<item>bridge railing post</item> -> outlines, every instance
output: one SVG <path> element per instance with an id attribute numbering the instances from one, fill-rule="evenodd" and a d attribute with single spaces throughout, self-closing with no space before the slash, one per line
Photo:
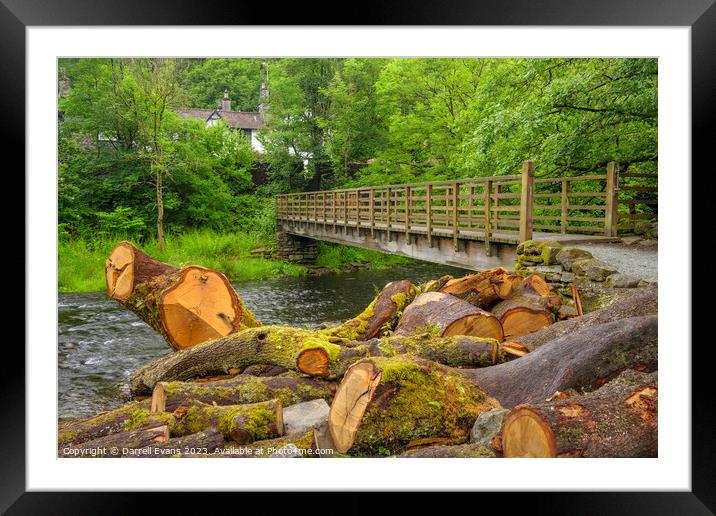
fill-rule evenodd
<path id="1" fill-rule="evenodd" d="M 522 242 L 532 239 L 533 227 L 533 211 L 534 189 L 535 169 L 534 162 L 530 160 L 523 161 L 521 184 L 520 211 L 519 234 L 519 241 Z"/>
<path id="2" fill-rule="evenodd" d="M 612 237 L 617 237 L 618 211 L 618 181 L 619 167 L 617 162 L 613 161 L 607 164 L 606 191 L 605 228 L 605 236 Z"/>

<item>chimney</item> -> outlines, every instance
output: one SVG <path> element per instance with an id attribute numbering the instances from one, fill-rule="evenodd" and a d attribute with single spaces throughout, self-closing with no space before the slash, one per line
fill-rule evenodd
<path id="1" fill-rule="evenodd" d="M 268 89 L 266 83 L 262 83 L 260 89 L 260 94 L 258 110 L 260 112 L 264 112 L 267 107 L 267 105 L 269 94 Z"/>
<path id="2" fill-rule="evenodd" d="M 228 94 L 228 89 L 225 89 L 223 98 L 221 101 L 221 110 L 227 111 L 231 111 L 231 101 Z"/>

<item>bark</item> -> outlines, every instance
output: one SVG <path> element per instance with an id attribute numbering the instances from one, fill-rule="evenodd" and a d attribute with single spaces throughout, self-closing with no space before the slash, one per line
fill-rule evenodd
<path id="1" fill-rule="evenodd" d="M 399 452 L 412 440 L 428 438 L 447 438 L 448 442 L 457 444 L 466 441 L 474 421 L 481 412 L 498 406 L 496 402 L 451 369 L 433 362 L 404 356 L 390 358 L 378 357 L 363 360 L 353 365 L 346 373 L 336 394 L 329 413 L 329 431 L 337 452 L 361 456 L 377 456 L 385 452 Z"/>
<path id="2" fill-rule="evenodd" d="M 160 382 L 154 387 L 151 406 L 152 412 L 171 412 L 183 405 L 189 405 L 196 401 L 209 404 L 224 405 L 234 405 L 254 403 L 278 399 L 286 406 L 319 398 L 325 399 L 329 404 L 337 387 L 334 383 L 313 378 L 293 377 L 269 377 L 239 376 L 230 379 L 204 383 L 184 382 Z"/>
<path id="3" fill-rule="evenodd" d="M 437 279 L 430 280 L 418 286 L 419 292 L 424 293 L 438 291 L 449 281 L 453 280 L 453 276 L 449 275 L 445 275 Z"/>
<path id="4" fill-rule="evenodd" d="M 453 295 L 479 308 L 487 309 L 494 304 L 509 297 L 515 284 L 522 282 L 522 278 L 508 273 L 506 269 L 500 267 L 484 271 L 477 274 L 472 274 L 459 278 L 449 280 L 438 290 L 443 293 Z"/>
<path id="5" fill-rule="evenodd" d="M 282 413 L 283 407 L 280 400 L 272 400 L 266 402 L 238 405 L 217 406 L 198 402 L 178 407 L 174 412 L 155 413 L 149 416 L 153 420 L 158 419 L 166 422 L 171 437 L 179 437 L 189 435 L 215 426 L 227 439 L 231 439 L 238 444 L 248 444 L 258 440 L 280 437 L 284 432 Z"/>
<path id="6" fill-rule="evenodd" d="M 504 338 L 501 325 L 496 317 L 487 312 L 451 295 L 438 292 L 430 292 L 418 296 L 405 310 L 401 316 L 395 331 L 395 335 L 402 336 L 409 336 L 426 332 L 445 337 L 456 335 L 465 335 L 495 339 L 501 342 Z"/>
<path id="7" fill-rule="evenodd" d="M 390 356 L 396 353 L 409 353 L 458 366 L 467 365 L 477 367 L 504 360 L 499 347 L 493 341 L 471 337 L 427 338 L 419 337 L 414 339 L 391 337 L 363 342 L 346 342 L 323 332 L 278 326 L 264 326 L 259 328 L 253 328 L 165 356 L 137 370 L 130 378 L 130 391 L 135 395 L 149 395 L 157 383 L 163 381 L 182 381 L 197 377 L 225 373 L 230 369 L 242 369 L 253 364 L 272 364 L 313 376 L 331 379 L 341 376 L 351 364 L 363 358 L 373 356 Z M 495 357 L 488 361 L 486 353 Z"/>
<path id="8" fill-rule="evenodd" d="M 554 402 L 518 406 L 506 417 L 502 438 L 504 457 L 658 457 L 657 420 L 658 388 L 656 372 L 648 374 L 628 370 L 597 390 L 588 394 Z"/>
<path id="9" fill-rule="evenodd" d="M 125 432 L 120 432 L 108 435 L 73 446 L 60 445 L 58 452 L 58 457 L 82 457 L 115 458 L 131 455 L 130 450 L 145 447 L 169 439 L 169 428 L 165 425 L 157 427 L 146 428 Z"/>
<path id="10" fill-rule="evenodd" d="M 110 254 L 105 267 L 108 294 L 129 309 L 164 337 L 173 349 L 183 349 L 211 339 L 230 334 L 245 328 L 260 326 L 259 322 L 245 305 L 224 275 L 217 271 L 197 266 L 187 266 L 180 269 L 153 259 L 127 242 L 121 242 Z"/>
<path id="11" fill-rule="evenodd" d="M 215 428 L 210 428 L 205 430 L 182 437 L 172 438 L 162 442 L 154 443 L 149 446 L 139 449 L 131 455 L 142 457 L 191 457 L 200 454 L 209 454 L 213 453 L 218 449 L 223 449 L 225 445 L 224 435 Z"/>
<path id="12" fill-rule="evenodd" d="M 192 456 L 196 457 L 211 458 L 269 458 L 279 450 L 287 446 L 292 445 L 298 449 L 302 457 L 308 458 L 319 457 L 314 442 L 313 429 L 305 434 L 300 436 L 286 436 L 274 439 L 268 439 L 255 442 L 249 445 L 236 446 L 230 443 L 226 445 L 222 453 L 198 453 Z"/>
<path id="13" fill-rule="evenodd" d="M 61 424 L 58 430 L 58 444 L 67 446 L 82 443 L 122 431 L 126 422 L 130 419 L 135 412 L 141 410 L 148 411 L 150 407 L 150 400 L 131 402 L 112 410 L 102 412 L 90 418 L 69 422 L 65 424 Z"/>
<path id="14" fill-rule="evenodd" d="M 535 350 L 546 343 L 560 337 L 565 336 L 589 327 L 631 317 L 658 314 L 658 288 L 640 288 L 638 289 L 619 289 L 627 292 L 621 294 L 615 301 L 596 311 L 581 316 L 558 322 L 537 332 L 514 339 L 531 350 Z"/>
<path id="15" fill-rule="evenodd" d="M 389 282 L 363 312 L 356 317 L 329 331 L 329 334 L 351 341 L 364 341 L 381 335 L 386 331 L 392 331 L 397 321 L 397 317 L 413 300 L 418 292 L 417 288 L 408 280 Z"/>
<path id="16" fill-rule="evenodd" d="M 658 319 L 655 315 L 631 318 L 586 328 L 551 341 L 535 351 L 513 361 L 482 369 L 456 369 L 486 393 L 495 398 L 507 409 L 523 403 L 540 403 L 558 391 L 565 391 L 571 388 L 587 390 L 599 387 L 626 369 L 652 371 L 657 369 Z"/>
<path id="17" fill-rule="evenodd" d="M 482 444 L 467 443 L 460 445 L 443 445 L 423 447 L 412 449 L 398 455 L 397 458 L 496 458 L 494 450 Z"/>

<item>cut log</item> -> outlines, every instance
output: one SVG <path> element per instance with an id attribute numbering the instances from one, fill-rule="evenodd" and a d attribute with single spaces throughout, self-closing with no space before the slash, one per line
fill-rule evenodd
<path id="1" fill-rule="evenodd" d="M 151 412 L 173 411 L 182 405 L 189 405 L 196 401 L 223 406 L 254 403 L 278 399 L 286 406 L 302 402 L 320 398 L 330 402 L 337 386 L 329 382 L 313 378 L 299 377 L 295 375 L 291 377 L 268 377 L 240 376 L 229 379 L 206 383 L 183 382 L 179 381 L 157 383 L 153 391 L 151 406 Z"/>
<path id="2" fill-rule="evenodd" d="M 500 302 L 492 308 L 492 312 L 499 320 L 504 332 L 504 337 L 511 340 L 524 335 L 540 330 L 554 322 L 554 315 L 546 305 L 549 298 L 523 294 L 515 296 Z"/>
<path id="3" fill-rule="evenodd" d="M 495 451 L 483 444 L 468 443 L 460 445 L 443 445 L 423 447 L 412 449 L 395 456 L 398 458 L 496 458 Z"/>
<path id="4" fill-rule="evenodd" d="M 614 303 L 608 305 L 601 309 L 581 316 L 558 322 L 532 334 L 521 336 L 514 340 L 533 350 L 559 337 L 568 335 L 588 327 L 636 316 L 658 314 L 658 288 L 640 288 L 638 289 L 620 289 L 621 293 Z"/>
<path id="5" fill-rule="evenodd" d="M 392 331 L 397 321 L 397 317 L 413 300 L 418 292 L 417 288 L 408 280 L 389 282 L 363 312 L 356 317 L 335 328 L 328 330 L 327 333 L 351 341 L 364 341 L 381 335 L 386 331 Z"/>
<path id="6" fill-rule="evenodd" d="M 450 295 L 438 292 L 430 292 L 420 295 L 407 307 L 400 318 L 394 335 L 405 336 L 427 333 L 445 337 L 457 335 L 464 335 L 495 339 L 500 343 L 504 338 L 502 327 L 497 318 L 492 314 L 474 306 L 467 302 Z"/>
<path id="7" fill-rule="evenodd" d="M 337 391 L 329 412 L 329 431 L 337 452 L 344 453 L 350 450 L 351 455 L 366 456 L 377 456 L 385 451 L 392 452 L 400 451 L 411 441 L 424 438 L 447 437 L 451 443 L 458 444 L 467 440 L 472 425 L 480 412 L 496 407 L 497 403 L 450 369 L 430 361 L 401 356 L 392 358 L 376 357 L 358 362 L 348 369 Z"/>
<path id="8" fill-rule="evenodd" d="M 437 279 L 428 280 L 428 281 L 418 286 L 419 293 L 425 293 L 429 292 L 438 291 L 449 281 L 453 279 L 453 276 L 449 275 L 445 275 Z"/>
<path id="9" fill-rule="evenodd" d="M 167 425 L 158 427 L 145 428 L 127 432 L 120 432 L 108 435 L 73 446 L 59 446 L 58 457 L 77 457 L 116 458 L 131 455 L 131 450 L 145 447 L 169 439 L 169 431 Z"/>
<path id="10" fill-rule="evenodd" d="M 598 458 L 639 457 L 658 457 L 657 420 L 657 402 L 658 396 L 657 373 L 645 374 L 628 370 L 597 390 L 586 395 L 568 398 L 557 402 L 518 406 L 507 417 L 504 424 L 502 442 L 505 457 L 594 457 Z"/>
<path id="11" fill-rule="evenodd" d="M 552 295 L 552 291 L 547 282 L 540 276 L 536 274 L 532 274 L 524 278 L 521 283 L 521 287 L 525 288 L 538 296 L 543 297 Z"/>
<path id="12" fill-rule="evenodd" d="M 331 379 L 341 376 L 350 365 L 363 358 L 371 356 L 391 356 L 397 353 L 408 353 L 443 362 L 449 365 L 480 367 L 504 360 L 504 355 L 493 340 L 469 337 L 427 338 L 420 336 L 415 338 L 391 337 L 341 345 L 334 342 L 336 338 L 319 332 L 279 326 L 265 326 L 247 330 L 162 357 L 136 371 L 130 378 L 130 390 L 134 396 L 151 394 L 158 381 L 183 381 L 202 376 L 221 374 L 232 368 L 241 369 L 255 363 L 271 363 L 313 376 Z"/>
<path id="13" fill-rule="evenodd" d="M 230 334 L 245 328 L 260 326 L 259 322 L 244 304 L 225 276 L 217 271 L 197 266 L 187 266 L 180 269 L 153 259 L 127 242 L 121 242 L 110 254 L 105 267 L 108 294 L 136 314 L 164 337 L 173 349 L 183 349 L 211 339 Z"/>
<path id="14" fill-rule="evenodd" d="M 58 431 L 58 444 L 67 446 L 82 443 L 122 431 L 126 422 L 130 419 L 135 412 L 141 410 L 148 411 L 150 407 L 150 400 L 131 402 L 114 409 L 100 413 L 90 418 L 80 420 L 76 420 L 60 425 Z"/>
<path id="15" fill-rule="evenodd" d="M 505 269 L 500 267 L 469 275 L 449 280 L 438 291 L 457 297 L 479 308 L 487 309 L 496 302 L 506 299 L 510 296 L 514 285 L 523 281 L 521 277 L 511 274 Z"/>
<path id="16" fill-rule="evenodd" d="M 200 454 L 212 454 L 217 450 L 224 449 L 225 443 L 223 434 L 215 428 L 210 428 L 205 430 L 182 437 L 172 438 L 162 442 L 154 443 L 149 446 L 138 449 L 131 454 L 132 456 L 161 458 L 164 457 L 191 457 Z"/>
<path id="17" fill-rule="evenodd" d="M 587 390 L 599 387 L 627 368 L 650 372 L 657 369 L 658 316 L 644 316 L 630 318 L 586 328 L 556 339 L 521 358 L 502 364 L 480 369 L 454 369 L 476 384 L 483 391 L 496 399 L 507 409 L 523 403 L 540 403 L 558 391 L 565 391 L 571 388 Z"/>

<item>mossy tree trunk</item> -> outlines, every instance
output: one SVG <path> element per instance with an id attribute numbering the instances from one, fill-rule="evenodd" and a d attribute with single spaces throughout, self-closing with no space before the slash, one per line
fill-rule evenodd
<path id="1" fill-rule="evenodd" d="M 122 242 L 110 253 L 105 270 L 108 295 L 129 309 L 164 337 L 173 349 L 183 349 L 211 339 L 230 334 L 245 328 L 260 326 L 259 322 L 239 297 L 225 276 L 217 271 L 197 266 L 187 266 L 180 269 L 153 259 L 127 242 Z"/>
<path id="2" fill-rule="evenodd" d="M 391 356 L 397 353 L 408 353 L 445 362 L 450 365 L 479 367 L 504 360 L 498 344 L 491 340 L 470 337 L 432 338 L 419 337 L 414 339 L 390 337 L 363 342 L 349 342 L 322 332 L 279 326 L 264 326 L 246 330 L 162 357 L 136 371 L 130 378 L 130 391 L 135 395 L 149 395 L 158 382 L 167 381 L 186 380 L 196 377 L 226 373 L 232 369 L 242 369 L 253 364 L 272 364 L 313 376 L 331 379 L 341 376 L 352 363 L 369 356 Z"/>
<path id="3" fill-rule="evenodd" d="M 264 377 L 246 376 L 241 375 L 230 379 L 204 383 L 176 381 L 172 382 L 159 382 L 154 387 L 151 405 L 152 412 L 173 411 L 182 405 L 189 405 L 196 401 L 219 405 L 233 405 L 253 403 L 279 399 L 284 406 L 320 398 L 330 403 L 337 387 L 335 383 L 313 378 L 307 378 L 296 376 Z"/>
<path id="4" fill-rule="evenodd" d="M 169 439 L 169 428 L 165 425 L 148 428 L 143 428 L 131 431 L 114 433 L 73 446 L 61 445 L 58 450 L 58 457 L 72 457 L 85 458 L 89 457 L 106 458 L 119 458 L 129 454 L 128 450 L 143 448 Z"/>
<path id="5" fill-rule="evenodd" d="M 502 438 L 504 457 L 658 457 L 657 414 L 658 392 L 657 373 L 646 374 L 627 370 L 604 386 L 586 395 L 571 397 L 554 402 L 518 406 L 506 417 Z"/>
<path id="6" fill-rule="evenodd" d="M 108 411 L 102 412 L 90 418 L 68 422 L 60 425 L 58 431 L 58 444 L 63 445 L 73 445 L 81 443 L 122 431 L 127 421 L 131 419 L 132 415 L 136 412 L 141 410 L 148 411 L 150 408 L 150 400 L 134 401 Z"/>
<path id="7" fill-rule="evenodd" d="M 381 336 L 385 331 L 392 331 L 400 314 L 413 300 L 418 292 L 417 288 L 408 280 L 389 282 L 361 314 L 337 327 L 326 331 L 331 335 L 352 341 L 365 341 L 377 336 Z"/>
<path id="8" fill-rule="evenodd" d="M 165 441 L 154 443 L 137 451 L 134 456 L 159 458 L 170 457 L 189 457 L 201 454 L 211 454 L 219 449 L 223 449 L 225 445 L 225 439 L 223 434 L 215 428 L 210 428 L 183 437 L 171 438 Z"/>
<path id="9" fill-rule="evenodd" d="M 645 316 L 625 319 L 592 327 L 555 339 L 523 357 L 505 363 L 482 369 L 455 369 L 485 392 L 496 399 L 507 409 L 523 403 L 540 403 L 556 393 L 573 388 L 590 390 L 599 387 L 626 369 L 652 371 L 657 368 L 658 318 L 654 316 Z"/>
<path id="10" fill-rule="evenodd" d="M 391 358 L 377 357 L 363 360 L 355 364 L 346 372 L 332 403 L 329 415 L 329 431 L 337 452 L 342 453 L 350 451 L 351 455 L 377 456 L 400 451 L 410 442 L 417 439 L 443 437 L 456 444 L 466 441 L 474 421 L 481 412 L 499 406 L 496 402 L 452 370 L 431 361 L 399 356 Z"/>

